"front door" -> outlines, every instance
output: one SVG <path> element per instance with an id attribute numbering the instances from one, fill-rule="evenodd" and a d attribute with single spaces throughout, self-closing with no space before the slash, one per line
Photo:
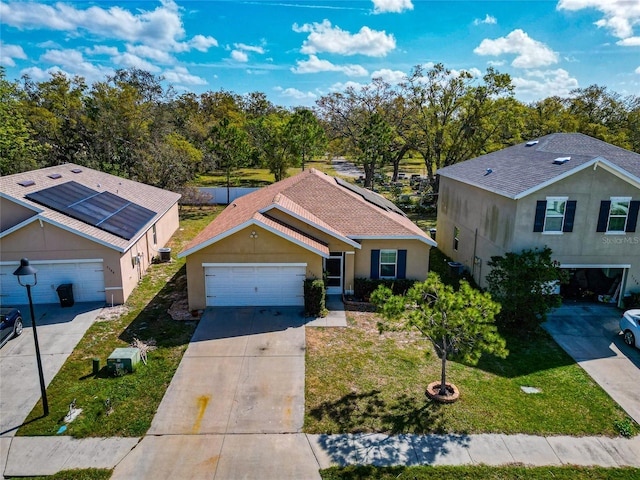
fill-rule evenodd
<path id="1" fill-rule="evenodd" d="M 325 275 L 327 287 L 327 294 L 342 294 L 343 288 L 343 277 L 342 273 L 343 269 L 343 257 L 341 252 L 336 253 L 331 251 L 330 257 L 325 259 Z"/>

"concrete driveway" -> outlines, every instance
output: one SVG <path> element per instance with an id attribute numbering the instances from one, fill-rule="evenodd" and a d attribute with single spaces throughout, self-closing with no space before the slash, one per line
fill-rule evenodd
<path id="1" fill-rule="evenodd" d="M 623 343 L 618 324 L 622 312 L 616 308 L 605 304 L 567 303 L 553 312 L 543 326 L 557 342 L 636 422 L 640 423 L 640 351 Z"/>
<path id="2" fill-rule="evenodd" d="M 287 307 L 227 308 L 207 309 L 202 318 L 144 439 L 115 469 L 111 480 L 138 478 L 170 479 L 175 478 L 217 478 L 308 479 L 319 478 L 317 463 L 306 436 L 301 433 L 304 417 L 305 338 L 304 321 L 299 308 Z"/>
<path id="3" fill-rule="evenodd" d="M 4 471 L 5 463 L 11 440 L 16 431 L 39 400 L 41 395 L 30 314 L 28 305 L 18 306 L 22 314 L 25 328 L 22 335 L 7 342 L 0 350 L 0 359 L 2 370 L 0 377 L 0 472 Z M 39 343 L 45 382 L 47 386 L 64 363 L 86 331 L 102 310 L 103 304 L 93 303 L 80 303 L 68 308 L 62 308 L 57 304 L 35 305 L 34 310 L 36 317 Z"/>

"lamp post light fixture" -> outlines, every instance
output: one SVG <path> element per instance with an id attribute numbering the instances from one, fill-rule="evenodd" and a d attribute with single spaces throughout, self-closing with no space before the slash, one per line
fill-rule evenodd
<path id="1" fill-rule="evenodd" d="M 13 273 L 18 279 L 18 283 L 22 286 L 26 287 L 29 303 L 35 347 L 37 365 L 39 374 L 39 379 L 44 412 L 44 416 L 49 415 L 49 410 L 41 358 L 37 333 L 37 328 L 31 292 L 31 287 L 37 285 L 37 269 L 29 265 L 29 260 L 23 257 L 20 261 L 20 267 Z M 31 276 L 33 276 L 33 283 L 29 282 Z"/>

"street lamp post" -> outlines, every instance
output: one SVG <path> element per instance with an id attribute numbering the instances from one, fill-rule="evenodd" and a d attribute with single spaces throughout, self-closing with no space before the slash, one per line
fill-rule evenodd
<path id="1" fill-rule="evenodd" d="M 33 332 L 35 346 L 36 358 L 39 375 L 39 379 L 44 412 L 44 416 L 49 415 L 49 410 L 41 358 L 37 333 L 37 328 L 31 292 L 31 288 L 37 284 L 37 269 L 30 266 L 27 258 L 22 258 L 20 261 L 20 267 L 13 273 L 18 279 L 18 283 L 22 286 L 26 287 L 29 303 Z M 25 277 L 33 276 L 33 283 L 28 283 L 28 278 Z"/>

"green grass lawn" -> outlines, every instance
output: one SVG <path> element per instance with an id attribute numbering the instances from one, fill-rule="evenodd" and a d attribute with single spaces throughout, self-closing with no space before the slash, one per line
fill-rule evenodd
<path id="1" fill-rule="evenodd" d="M 33 480 L 108 480 L 112 474 L 112 470 L 104 469 L 78 469 L 74 470 L 67 470 L 61 471 L 56 474 L 48 476 L 24 477 L 5 477 L 9 479 L 18 478 Z"/>
<path id="2" fill-rule="evenodd" d="M 268 169 L 260 168 L 243 168 L 233 172 L 230 180 L 231 186 L 238 187 L 260 187 L 269 185 L 275 182 L 274 176 Z M 217 187 L 226 185 L 226 174 L 223 172 L 212 172 L 206 175 L 201 175 L 193 182 L 195 186 L 206 187 Z M 315 168 L 316 169 L 332 175 L 336 173 L 331 164 L 323 160 L 316 160 L 305 163 L 305 169 Z M 289 168 L 287 174 L 292 176 L 302 171 L 301 167 Z"/>
<path id="3" fill-rule="evenodd" d="M 81 415 L 71 423 L 65 433 L 77 437 L 141 436 L 146 432 L 197 325 L 197 321 L 174 321 L 167 312 L 175 302 L 186 298 L 186 279 L 184 259 L 176 260 L 176 255 L 190 239 L 214 218 L 220 208 L 182 209 L 180 228 L 168 245 L 173 253 L 171 262 L 152 265 L 123 307 L 114 307 L 120 314 L 106 315 L 91 326 L 47 389 L 50 411 L 49 417 L 41 417 L 41 402 L 32 410 L 25 423 L 18 431 L 18 435 L 54 435 L 63 424 L 70 403 L 75 399 L 77 408 L 83 408 Z M 157 349 L 149 353 L 148 366 L 141 363 L 133 374 L 115 377 L 107 372 L 106 359 L 115 348 L 128 346 L 134 337 L 143 341 L 156 340 Z M 99 358 L 102 368 L 96 376 L 92 374 L 92 358 Z M 108 398 L 113 410 L 108 416 L 105 403 Z"/>
<path id="4" fill-rule="evenodd" d="M 510 354 L 505 360 L 485 356 L 475 368 L 452 360 L 447 363 L 448 381 L 455 383 L 461 391 L 461 398 L 453 405 L 443 405 L 428 400 L 423 393 L 427 384 L 440 378 L 440 360 L 421 336 L 404 332 L 378 334 L 376 313 L 348 312 L 348 327 L 341 329 L 307 329 L 305 433 L 337 433 L 382 432 L 391 434 L 410 433 L 522 433 L 544 435 L 619 435 L 614 423 L 626 421 L 627 415 L 543 330 L 528 339 L 505 335 Z M 520 390 L 522 386 L 538 388 L 542 393 L 527 394 Z"/>
<path id="5" fill-rule="evenodd" d="M 476 466 L 452 467 L 446 466 L 388 467 L 380 468 L 368 466 L 351 466 L 343 468 L 333 468 L 320 471 L 323 480 L 428 480 L 436 479 L 441 480 L 573 480 L 628 480 L 640 478 L 640 469 L 628 468 L 617 469 L 594 467 L 535 467 L 513 466 L 498 467 Z"/>

